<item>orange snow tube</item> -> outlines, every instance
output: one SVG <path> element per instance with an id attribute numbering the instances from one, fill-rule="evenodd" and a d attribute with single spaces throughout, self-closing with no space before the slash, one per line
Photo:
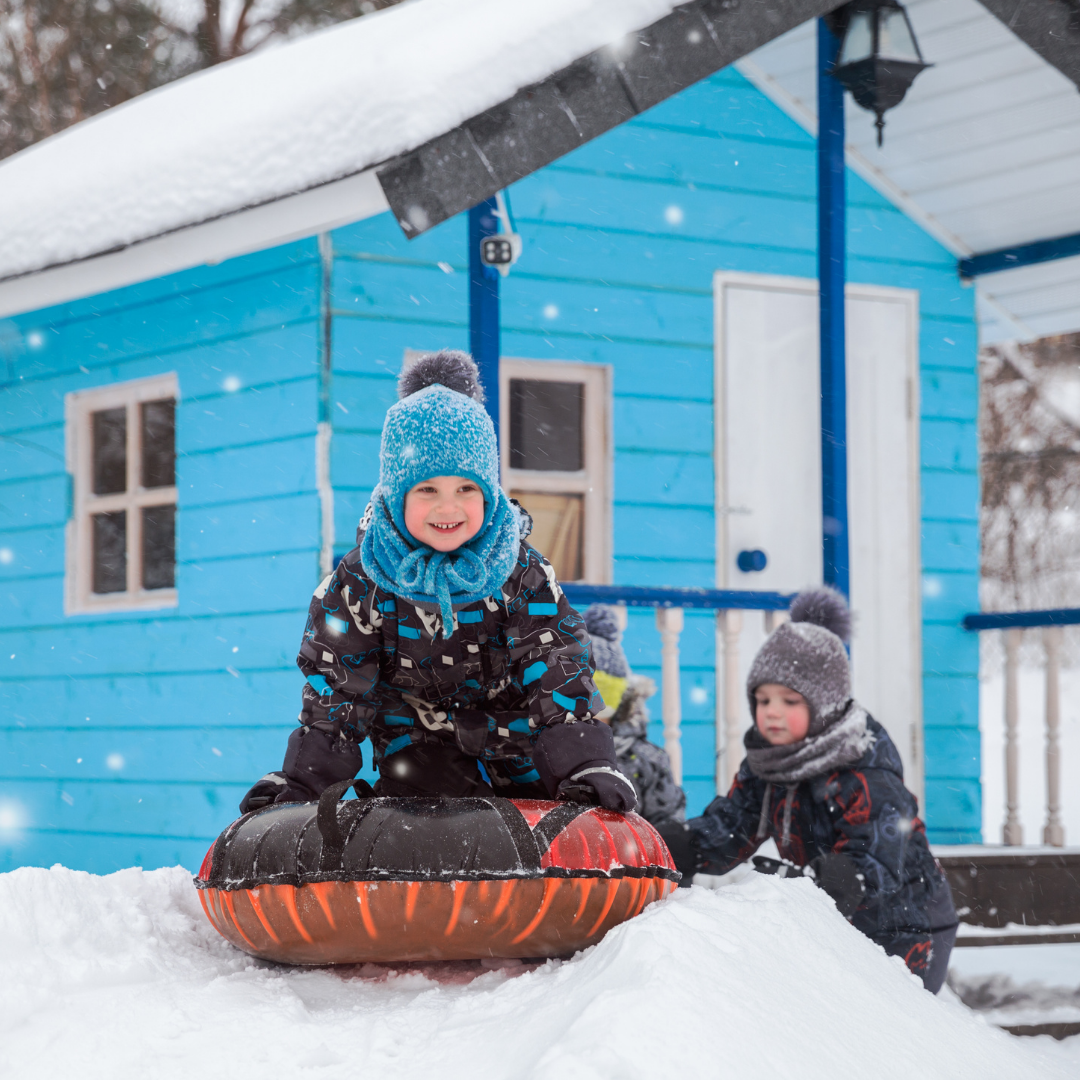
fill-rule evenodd
<path id="1" fill-rule="evenodd" d="M 242 817 L 224 831 L 207 854 L 195 883 L 206 915 L 221 935 L 239 948 L 266 960 L 309 965 L 396 961 L 565 956 L 600 941 L 607 931 L 673 890 L 680 879 L 667 849 L 656 831 L 642 817 L 571 803 L 493 798 L 367 798 L 338 803 L 345 785 L 335 785 L 319 803 L 273 805 Z"/>

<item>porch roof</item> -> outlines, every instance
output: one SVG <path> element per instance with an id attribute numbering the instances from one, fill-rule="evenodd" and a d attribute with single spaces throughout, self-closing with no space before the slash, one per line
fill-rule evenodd
<path id="1" fill-rule="evenodd" d="M 906 6 L 925 58 L 934 65 L 918 77 L 901 105 L 887 114 L 884 147 L 877 148 L 873 116 L 846 98 L 847 157 L 850 165 L 961 257 L 1080 233 L 1080 100 L 1075 79 L 1080 78 L 1080 31 L 1075 35 L 1071 62 L 1062 62 L 1072 78 L 1034 50 L 977 0 L 909 0 Z M 1030 338 L 1080 329 L 1080 255 L 977 277 L 981 339 Z M 816 62 L 813 25 L 805 23 L 737 62 L 736 67 L 807 129 L 816 133 Z M 1045 38 L 1052 45 L 1059 43 L 1047 30 Z"/>

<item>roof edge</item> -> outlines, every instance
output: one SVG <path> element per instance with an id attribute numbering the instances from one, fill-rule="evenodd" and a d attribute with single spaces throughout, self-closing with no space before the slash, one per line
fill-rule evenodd
<path id="1" fill-rule="evenodd" d="M 213 264 L 301 239 L 386 212 L 389 206 L 372 168 L 355 175 L 136 242 L 121 249 L 17 275 L 0 282 L 0 318 L 92 296 L 205 264 Z"/>
<path id="2" fill-rule="evenodd" d="M 532 174 L 571 151 L 729 65 L 796 26 L 838 8 L 844 0 L 691 0 L 656 22 L 592 52 L 436 138 L 381 165 L 378 177 L 401 230 L 410 239 Z"/>
<path id="3" fill-rule="evenodd" d="M 1080 11 L 1075 3 L 1068 0 L 1044 0 L 1040 3 L 1032 3 L 1027 0 L 980 0 L 981 4 L 1013 33 L 1048 63 L 1080 87 Z"/>

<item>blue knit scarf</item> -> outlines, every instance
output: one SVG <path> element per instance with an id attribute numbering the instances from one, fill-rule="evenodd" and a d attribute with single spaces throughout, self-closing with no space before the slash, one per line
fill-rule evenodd
<path id="1" fill-rule="evenodd" d="M 471 540 L 452 552 L 439 552 L 419 542 L 396 525 L 381 487 L 376 487 L 365 518 L 366 527 L 361 544 L 361 559 L 364 570 L 380 588 L 409 601 L 438 605 L 442 621 L 442 635 L 445 640 L 452 635 L 454 626 L 453 607 L 475 602 L 498 592 L 511 574 L 520 546 L 519 516 L 503 491 L 498 489 L 493 510 L 481 531 Z"/>

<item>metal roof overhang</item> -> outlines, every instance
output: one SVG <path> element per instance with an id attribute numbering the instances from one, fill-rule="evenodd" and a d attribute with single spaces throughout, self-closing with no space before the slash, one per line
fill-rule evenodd
<path id="1" fill-rule="evenodd" d="M 1073 8 L 1063 0 L 1026 3 L 1021 0 L 909 0 L 907 7 L 925 57 L 936 65 L 920 75 L 900 106 L 888 114 L 884 147 L 878 150 L 872 116 L 847 101 L 847 155 L 850 166 L 912 216 L 957 256 L 962 276 L 975 279 L 982 341 L 1036 337 L 1080 329 L 1080 197 L 1080 27 L 1069 29 Z M 737 68 L 810 131 L 816 130 L 815 54 L 812 27 L 802 25 L 736 64 Z"/>
<path id="2" fill-rule="evenodd" d="M 787 31 L 841 6 L 837 0 L 693 0 L 647 28 L 590 54 L 451 131 L 380 167 L 376 172 L 403 232 L 412 237 L 476 204 L 598 136 L 730 64 Z"/>

